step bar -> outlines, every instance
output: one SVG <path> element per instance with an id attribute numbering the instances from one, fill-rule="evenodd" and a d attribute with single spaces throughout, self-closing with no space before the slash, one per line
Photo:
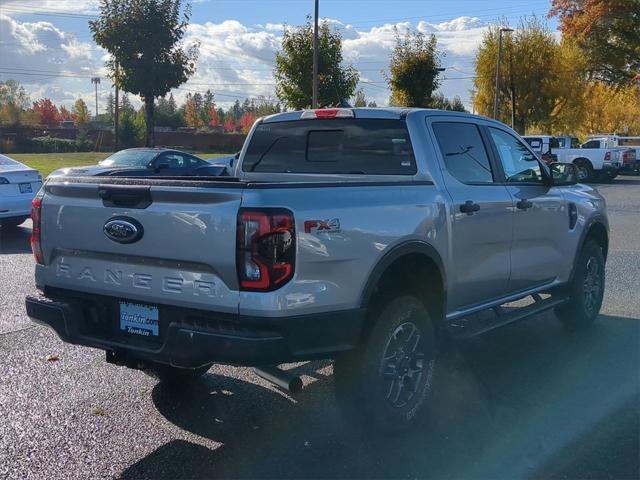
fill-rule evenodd
<path id="1" fill-rule="evenodd" d="M 534 302 L 524 307 L 515 307 L 511 310 L 506 311 L 502 306 L 495 306 L 490 309 L 494 311 L 494 318 L 486 320 L 478 320 L 471 318 L 472 316 L 460 318 L 450 324 L 449 329 L 454 337 L 460 339 L 465 339 L 472 338 L 490 331 L 544 312 L 564 304 L 568 302 L 569 298 L 565 296 L 560 297 L 556 296 L 552 296 L 544 299 L 538 294 L 531 294 Z"/>

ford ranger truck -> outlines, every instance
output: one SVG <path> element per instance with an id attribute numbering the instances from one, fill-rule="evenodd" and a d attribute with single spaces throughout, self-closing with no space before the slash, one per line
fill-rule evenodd
<path id="1" fill-rule="evenodd" d="M 203 374 L 214 363 L 253 366 L 272 366 L 295 361 L 333 359 L 337 399 L 346 410 L 383 428 L 400 429 L 422 417 L 438 370 L 438 349 L 447 337 L 469 337 L 552 308 L 567 327 L 584 327 L 596 319 L 603 299 L 609 227 L 603 198 L 593 188 L 578 183 L 574 164 L 543 165 L 522 138 L 500 122 L 468 114 L 422 109 L 379 109 L 342 108 L 281 113 L 256 121 L 234 166 L 232 178 L 50 178 L 34 201 L 32 248 L 36 260 L 35 281 L 39 293 L 26 298 L 27 314 L 35 321 L 49 326 L 66 342 L 105 350 L 108 362 L 154 372 L 163 382 L 186 382 Z M 500 307 L 522 299 L 520 308 Z"/>

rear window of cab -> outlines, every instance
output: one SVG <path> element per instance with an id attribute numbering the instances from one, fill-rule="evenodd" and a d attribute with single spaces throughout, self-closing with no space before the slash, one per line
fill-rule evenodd
<path id="1" fill-rule="evenodd" d="M 242 167 L 243 172 L 322 174 L 412 175 L 417 172 L 415 158 L 406 124 L 402 119 L 348 119 L 317 119 L 264 123 L 257 126 L 247 148 Z"/>

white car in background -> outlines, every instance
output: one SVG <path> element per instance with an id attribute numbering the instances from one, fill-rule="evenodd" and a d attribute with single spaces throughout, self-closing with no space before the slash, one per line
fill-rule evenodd
<path id="1" fill-rule="evenodd" d="M 0 226 L 17 226 L 24 222 L 30 215 L 32 201 L 42 185 L 42 178 L 38 171 L 16 161 L 6 156 L 0 154 Z"/>

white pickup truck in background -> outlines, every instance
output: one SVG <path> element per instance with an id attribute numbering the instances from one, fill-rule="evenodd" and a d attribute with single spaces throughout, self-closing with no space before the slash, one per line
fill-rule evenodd
<path id="1" fill-rule="evenodd" d="M 531 135 L 523 137 L 534 151 L 539 154 L 540 158 L 552 162 L 572 163 L 577 166 L 581 182 L 600 179 L 607 180 L 613 180 L 620 171 L 633 170 L 636 163 L 636 152 L 632 148 L 616 147 L 610 146 L 605 138 L 593 138 L 576 148 L 578 141 L 576 137 L 568 136 Z"/>
<path id="2" fill-rule="evenodd" d="M 623 136 L 613 133 L 608 134 L 596 134 L 588 136 L 588 143 L 593 140 L 604 141 L 605 146 L 608 148 L 623 149 L 624 151 L 631 149 L 635 151 L 635 160 L 633 163 L 629 162 L 630 166 L 625 165 L 624 170 L 632 172 L 636 175 L 640 174 L 640 136 Z"/>

